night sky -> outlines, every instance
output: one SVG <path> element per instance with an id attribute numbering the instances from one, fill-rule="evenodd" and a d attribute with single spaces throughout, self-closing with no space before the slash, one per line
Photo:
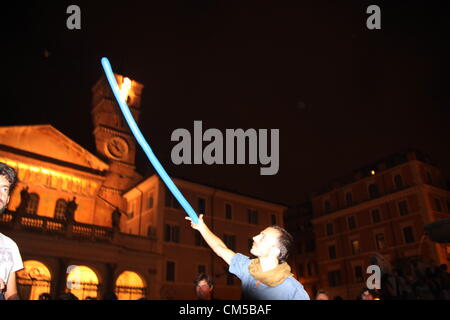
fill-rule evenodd
<path id="1" fill-rule="evenodd" d="M 170 175 L 289 205 L 303 201 L 306 194 L 321 189 L 330 181 L 397 151 L 414 148 L 427 152 L 450 179 L 449 84 L 447 62 L 449 58 L 449 15 L 440 1 L 324 1 L 266 2 L 197 0 L 193 1 L 57 1 L 15 4 L 3 9 L 4 16 L 1 21 L 3 90 L 1 126 L 40 124 L 50 124 L 90 151 L 95 153 L 91 109 L 91 86 L 102 76 L 101 57 L 108 56 L 114 70 L 144 84 L 140 126 L 150 144 Z M 202 120 L 204 129 L 249 128 L 280 129 L 280 170 L 276 176 L 260 176 L 260 165 L 173 165 L 169 154 L 176 143 L 169 140 L 176 128 L 186 128 L 193 134 L 193 120 Z M 66 7 L 75 3 L 81 7 L 81 30 L 68 30 Z M 367 8 L 372 3 L 381 7 L 381 30 L 367 30 Z M 146 176 L 153 172 L 140 148 L 137 158 L 138 170 Z"/>

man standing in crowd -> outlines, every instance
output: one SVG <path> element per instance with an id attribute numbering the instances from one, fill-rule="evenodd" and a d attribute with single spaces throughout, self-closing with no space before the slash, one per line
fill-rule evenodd
<path id="1" fill-rule="evenodd" d="M 204 273 L 200 273 L 197 277 L 194 282 L 196 291 L 197 298 L 200 300 L 213 300 L 213 292 L 214 286 L 212 281 L 209 277 L 209 276 Z"/>
<path id="2" fill-rule="evenodd" d="M 16 282 L 16 271 L 23 269 L 23 264 L 18 247 L 14 241 L 0 232 L 0 300 L 17 300 L 19 299 Z M 3 163 L 0 163 L 0 215 L 5 211 L 10 199 L 10 194 L 14 187 L 16 182 L 16 173 L 14 169 Z"/>
<path id="3" fill-rule="evenodd" d="M 259 234 L 253 237 L 253 245 L 250 252 L 258 258 L 252 260 L 248 257 L 242 254 L 234 252 L 227 247 L 222 240 L 212 233 L 203 220 L 203 215 L 200 215 L 197 225 L 188 217 L 185 218 L 191 222 L 191 227 L 199 231 L 202 236 L 213 251 L 225 261 L 229 266 L 229 272 L 237 276 L 242 281 L 242 298 L 254 300 L 309 300 L 309 297 L 302 284 L 293 277 L 290 266 L 286 263 L 289 253 L 289 248 L 292 243 L 292 236 L 285 230 L 278 226 L 274 226 L 266 228 Z"/>

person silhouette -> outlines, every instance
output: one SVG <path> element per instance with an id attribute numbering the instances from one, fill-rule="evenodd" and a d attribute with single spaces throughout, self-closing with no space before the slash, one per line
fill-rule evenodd
<path id="1" fill-rule="evenodd" d="M 78 206 L 78 205 L 76 202 L 76 197 L 73 197 L 73 199 L 67 203 L 65 214 L 66 214 L 66 217 L 69 222 L 73 222 L 75 221 L 74 216 L 76 210 Z"/>
<path id="2" fill-rule="evenodd" d="M 21 190 L 20 195 L 21 199 L 19 205 L 15 210 L 21 213 L 26 213 L 26 209 L 27 209 L 30 198 L 29 187 L 27 187 L 29 186 L 25 187 Z"/>
<path id="3" fill-rule="evenodd" d="M 116 207 L 114 211 L 112 213 L 112 227 L 116 232 L 116 230 L 119 231 L 120 227 L 120 222 L 121 214 L 120 210 Z"/>

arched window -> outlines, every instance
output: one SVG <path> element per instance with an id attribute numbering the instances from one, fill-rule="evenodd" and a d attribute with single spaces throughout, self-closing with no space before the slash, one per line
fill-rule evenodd
<path id="1" fill-rule="evenodd" d="M 56 219 L 65 220 L 66 218 L 65 212 L 66 210 L 67 205 L 67 201 L 63 199 L 58 199 L 56 202 L 54 214 L 54 218 Z"/>
<path id="2" fill-rule="evenodd" d="M 403 180 L 401 176 L 400 175 L 396 175 L 394 178 L 394 181 L 396 189 L 401 189 L 403 186 Z"/>
<path id="3" fill-rule="evenodd" d="M 67 283 L 66 283 L 68 291 L 75 295 L 78 299 L 83 300 L 88 297 L 96 298 L 98 294 L 98 290 L 99 284 L 98 278 L 95 272 L 90 268 L 86 266 L 73 266 L 68 269 Z"/>
<path id="4" fill-rule="evenodd" d="M 42 263 L 38 261 L 32 260 L 28 260 L 23 262 L 25 268 L 17 272 L 17 285 L 20 297 L 27 300 L 38 300 L 40 295 L 44 293 L 50 293 L 51 285 L 51 275 L 49 269 Z"/>
<path id="5" fill-rule="evenodd" d="M 146 289 L 144 281 L 141 276 L 134 272 L 130 271 L 123 271 L 116 281 L 116 287 L 115 292 L 119 300 L 137 300 L 143 298 L 145 298 L 146 294 Z"/>
<path id="6" fill-rule="evenodd" d="M 26 211 L 28 214 L 37 214 L 38 207 L 39 203 L 39 195 L 36 193 L 31 193 L 29 196 L 29 201 L 27 206 Z"/>

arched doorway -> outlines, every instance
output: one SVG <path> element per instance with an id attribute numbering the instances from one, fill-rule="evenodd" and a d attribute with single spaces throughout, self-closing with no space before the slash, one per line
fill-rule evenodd
<path id="1" fill-rule="evenodd" d="M 66 282 L 68 292 L 74 294 L 78 299 L 83 300 L 87 297 L 97 298 L 98 294 L 99 281 L 97 276 L 95 272 L 90 268 L 86 266 L 72 266 L 68 268 L 67 284 Z"/>
<path id="2" fill-rule="evenodd" d="M 42 263 L 38 261 L 34 260 L 28 260 L 23 262 L 25 268 L 17 272 L 17 284 L 20 297 L 25 300 L 38 300 L 40 295 L 43 293 L 50 293 L 51 285 L 51 274 L 48 268 Z"/>
<path id="3" fill-rule="evenodd" d="M 145 282 L 142 277 L 138 274 L 132 271 L 123 271 L 117 279 L 116 282 L 115 292 L 119 300 L 137 300 L 146 297 L 146 287 Z"/>

